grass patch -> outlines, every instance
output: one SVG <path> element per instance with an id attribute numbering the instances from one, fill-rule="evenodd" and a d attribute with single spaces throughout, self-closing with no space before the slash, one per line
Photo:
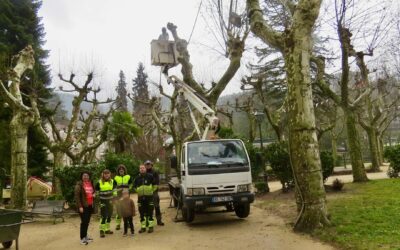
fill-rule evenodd
<path id="1" fill-rule="evenodd" d="M 315 231 L 314 235 L 320 239 L 334 244 L 343 249 L 400 249 L 400 180 L 396 179 L 387 179 L 385 180 L 376 180 L 361 184 L 357 184 L 353 183 L 345 185 L 346 192 L 337 194 L 332 197 L 328 196 L 328 208 L 331 218 L 332 226 Z"/>

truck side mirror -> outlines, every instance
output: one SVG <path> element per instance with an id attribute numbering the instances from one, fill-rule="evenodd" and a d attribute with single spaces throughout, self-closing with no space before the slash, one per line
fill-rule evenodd
<path id="1" fill-rule="evenodd" d="M 178 164 L 176 155 L 171 155 L 170 158 L 170 164 L 171 168 L 176 169 L 177 169 L 177 166 Z"/>

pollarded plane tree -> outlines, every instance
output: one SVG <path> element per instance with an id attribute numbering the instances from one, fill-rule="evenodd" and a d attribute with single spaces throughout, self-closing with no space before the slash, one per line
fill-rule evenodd
<path id="1" fill-rule="evenodd" d="M 1 93 L 5 100 L 12 110 L 12 118 L 10 123 L 11 153 L 11 182 L 12 186 L 11 191 L 11 207 L 18 209 L 22 209 L 26 208 L 27 194 L 27 187 L 26 183 L 27 179 L 27 141 L 28 129 L 35 124 L 40 124 L 41 122 L 36 99 L 34 95 L 29 95 L 30 106 L 24 103 L 23 98 L 23 94 L 20 89 L 21 82 L 21 78 L 27 70 L 32 70 L 35 64 L 33 48 L 29 45 L 15 56 L 14 56 L 12 61 L 15 66 L 8 71 L 8 90 L 2 81 L 0 80 Z"/>
<path id="2" fill-rule="evenodd" d="M 247 90 L 254 89 L 264 106 L 264 113 L 266 114 L 268 121 L 272 126 L 279 141 L 284 140 L 284 136 L 288 132 L 283 130 L 286 120 L 286 107 L 287 103 L 286 99 L 287 87 L 286 74 L 284 58 L 281 57 L 279 50 L 267 44 L 257 45 L 254 50 L 258 60 L 247 65 L 247 67 L 250 71 L 250 75 L 242 79 L 242 89 Z M 291 14 L 285 6 L 280 0 L 270 0 L 263 3 L 262 10 L 264 15 L 267 16 L 269 23 L 275 30 L 283 30 L 290 25 L 291 19 Z M 325 99 L 320 93 L 317 89 L 313 88 L 314 105 L 317 115 L 317 134 L 319 139 L 325 131 L 329 131 L 332 125 L 325 115 L 327 110 L 333 110 L 327 108 L 331 103 L 325 103 Z M 315 38 L 315 44 L 312 51 L 327 55 L 328 51 L 323 46 L 325 39 L 319 35 L 317 26 L 312 33 Z M 313 77 L 315 69 L 311 67 Z"/>
<path id="3" fill-rule="evenodd" d="M 358 113 L 359 122 L 366 132 L 368 136 L 372 164 L 371 168 L 375 171 L 379 171 L 379 167 L 383 162 L 383 144 L 382 140 L 383 134 L 392 121 L 392 120 L 396 118 L 399 101 L 399 85 L 397 81 L 385 74 L 383 77 L 379 77 L 370 83 L 369 84 L 371 90 L 370 94 L 366 97 L 365 105 L 366 107 Z"/>
<path id="4" fill-rule="evenodd" d="M 176 45 L 178 53 L 177 61 L 181 64 L 181 72 L 183 76 L 183 81 L 196 91 L 196 94 L 208 102 L 210 106 L 215 109 L 218 99 L 228 84 L 233 78 L 241 66 L 241 60 L 245 47 L 245 41 L 250 31 L 245 18 L 245 13 L 244 6 L 238 6 L 237 1 L 233 1 L 228 5 L 224 4 L 222 0 L 210 0 L 207 10 L 210 15 L 209 20 L 213 21 L 215 25 L 209 24 L 209 29 L 214 35 L 221 45 L 223 51 L 219 53 L 224 55 L 228 60 L 228 65 L 219 80 L 213 82 L 209 88 L 195 79 L 193 72 L 193 66 L 190 61 L 190 54 L 188 48 L 189 43 L 185 39 L 179 38 L 177 30 L 177 26 L 171 23 L 167 23 L 167 28 L 171 33 Z M 229 10 L 224 12 L 224 8 Z M 217 30 L 212 28 L 217 26 Z"/>
<path id="5" fill-rule="evenodd" d="M 208 103 L 211 108 L 216 109 L 218 99 L 228 84 L 234 77 L 241 65 L 241 60 L 245 47 L 245 41 L 249 33 L 249 27 L 246 22 L 244 8 L 240 9 L 232 0 L 228 11 L 223 11 L 229 5 L 224 5 L 221 0 L 209 1 L 210 5 L 209 9 L 214 16 L 210 18 L 218 28 L 213 34 L 216 32 L 221 35 L 224 42 L 222 43 L 225 51 L 224 55 L 228 60 L 228 65 L 221 77 L 208 88 L 196 80 L 193 73 L 193 66 L 190 60 L 190 54 L 188 48 L 188 41 L 179 37 L 177 30 L 177 26 L 171 23 L 167 23 L 167 28 L 170 32 L 175 42 L 178 53 L 176 59 L 180 64 L 184 82 L 194 90 L 198 96 Z M 165 123 L 168 127 L 161 129 L 171 134 L 176 151 L 179 151 L 183 142 L 198 135 L 190 122 L 189 112 L 189 104 L 183 100 L 177 100 L 181 98 L 175 90 L 173 94 L 168 95 L 163 92 L 163 95 L 170 99 L 172 109 L 168 110 L 171 112 Z M 152 117 L 157 121 L 156 124 L 161 125 L 160 118 Z M 176 113 L 174 109 L 178 110 L 179 115 L 171 115 Z M 236 14 L 241 11 L 243 14 Z M 180 151 L 175 153 L 179 155 Z M 175 132 L 179 129 L 179 133 Z M 156 113 L 152 112 L 153 116 Z"/>
<path id="6" fill-rule="evenodd" d="M 280 52 L 284 59 L 287 83 L 287 102 L 290 157 L 294 175 L 298 205 L 298 216 L 294 226 L 295 230 L 302 231 L 311 231 L 318 227 L 329 224 L 327 212 L 325 192 L 323 185 L 319 148 L 317 137 L 313 103 L 310 61 L 312 55 L 313 45 L 312 33 L 320 10 L 321 0 L 304 0 L 294 1 L 288 0 L 280 1 L 288 16 L 288 23 L 282 30 L 274 29 L 268 17 L 263 11 L 258 0 L 247 0 L 247 9 L 252 33 L 266 44 Z"/>
<path id="7" fill-rule="evenodd" d="M 339 82 L 339 94 L 337 94 L 328 87 L 323 77 L 323 70 L 325 66 L 324 58 L 322 56 L 312 57 L 318 69 L 317 80 L 317 84 L 323 92 L 337 104 L 343 110 L 345 121 L 354 182 L 363 182 L 368 180 L 366 174 L 362 156 L 359 132 L 357 128 L 358 120 L 357 113 L 363 108 L 364 103 L 367 111 L 371 114 L 370 119 L 372 122 L 372 106 L 369 99 L 371 92 L 371 88 L 368 76 L 369 72 L 365 62 L 365 57 L 373 55 L 374 48 L 378 45 L 381 40 L 386 28 L 391 26 L 383 27 L 386 21 L 378 16 L 377 23 L 365 24 L 369 20 L 374 16 L 382 15 L 385 9 L 384 7 L 378 6 L 362 8 L 356 6 L 354 1 L 334 0 L 335 10 L 335 25 L 339 40 L 341 55 L 341 74 Z M 371 39 L 366 52 L 354 50 L 354 42 L 362 35 L 364 40 Z M 361 79 L 355 79 L 356 83 L 352 85 L 352 75 L 350 69 L 352 57 L 354 58 L 360 71 Z M 368 133 L 372 130 L 367 131 L 372 151 L 374 140 L 369 137 L 374 133 Z M 373 159 L 373 166 L 376 170 L 380 167 L 377 161 Z M 362 31 L 367 26 L 370 31 Z M 375 153 L 371 152 L 371 156 L 374 158 Z"/>
<path id="8" fill-rule="evenodd" d="M 71 73 L 69 78 L 65 78 L 59 73 L 59 77 L 62 82 L 69 84 L 72 88 L 68 89 L 60 86 L 60 91 L 77 94 L 73 97 L 72 106 L 72 115 L 65 129 L 60 130 L 52 116 L 48 117 L 48 122 L 51 128 L 50 133 L 46 133 L 47 128 L 39 127 L 38 128 L 46 142 L 48 148 L 53 155 L 54 159 L 53 173 L 65 166 L 63 160 L 66 154 L 71 160 L 73 165 L 77 165 L 95 160 L 95 151 L 107 140 L 108 120 L 113 110 L 113 105 L 111 105 L 109 110 L 104 114 L 99 111 L 99 105 L 111 103 L 115 101 L 109 99 L 102 101 L 97 100 L 97 94 L 102 90 L 99 88 L 95 88 L 91 85 L 94 75 L 92 71 L 91 73 L 87 74 L 86 79 L 81 87 L 75 80 L 75 74 Z M 53 175 L 53 192 L 61 193 L 60 184 L 54 174 Z M 86 102 L 91 104 L 91 110 L 87 112 L 82 110 L 82 102 Z M 89 97 L 93 95 L 92 99 Z M 57 109 L 58 105 L 54 108 Z"/>

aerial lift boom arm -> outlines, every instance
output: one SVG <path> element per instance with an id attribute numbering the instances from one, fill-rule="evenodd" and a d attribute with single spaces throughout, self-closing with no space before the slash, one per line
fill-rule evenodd
<path id="1" fill-rule="evenodd" d="M 177 77 L 173 75 L 174 76 L 166 76 L 168 82 L 174 85 L 178 92 L 184 96 L 184 99 L 188 101 L 207 121 L 206 127 L 201 138 L 203 140 L 210 139 L 214 138 L 219 128 L 219 120 L 214 110 L 209 107 L 206 102 L 202 100 L 199 96 L 196 95 L 196 91 L 181 80 Z M 189 107 L 191 117 L 198 133 L 200 137 L 200 131 L 196 120 L 195 119 L 194 115 Z"/>

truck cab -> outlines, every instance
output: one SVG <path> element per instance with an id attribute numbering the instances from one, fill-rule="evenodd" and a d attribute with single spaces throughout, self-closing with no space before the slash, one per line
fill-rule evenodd
<path id="1" fill-rule="evenodd" d="M 185 221 L 190 222 L 194 220 L 195 212 L 199 210 L 202 211 L 209 207 L 221 206 L 226 207 L 228 211 L 235 211 L 236 215 L 241 218 L 248 217 L 250 210 L 250 205 L 254 200 L 254 195 L 252 192 L 252 184 L 250 160 L 242 141 L 237 139 L 219 139 L 217 140 L 209 140 L 186 142 L 182 148 L 180 171 L 181 179 L 179 183 L 174 182 L 170 183 L 170 187 L 179 201 L 174 201 L 181 204 L 182 214 Z"/>

